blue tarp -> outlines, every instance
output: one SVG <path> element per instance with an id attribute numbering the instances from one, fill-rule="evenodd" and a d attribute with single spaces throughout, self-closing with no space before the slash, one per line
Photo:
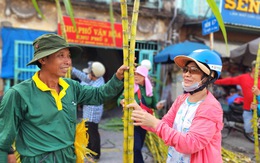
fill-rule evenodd
<path id="1" fill-rule="evenodd" d="M 155 63 L 168 62 L 172 62 L 175 57 L 179 55 L 188 55 L 195 50 L 200 49 L 209 49 L 211 48 L 206 45 L 201 43 L 195 42 L 186 41 L 179 43 L 170 45 L 163 49 L 162 51 L 155 55 L 154 60 Z M 221 56 L 220 53 L 219 55 Z"/>
<path id="2" fill-rule="evenodd" d="M 15 40 L 32 41 L 33 41 L 38 37 L 43 34 L 47 33 L 51 33 L 51 32 L 35 30 L 22 29 L 7 27 L 2 27 L 4 28 L 0 28 L 1 32 L 2 42 L 2 61 L 1 78 L 9 79 L 13 79 L 14 77 L 14 44 Z"/>

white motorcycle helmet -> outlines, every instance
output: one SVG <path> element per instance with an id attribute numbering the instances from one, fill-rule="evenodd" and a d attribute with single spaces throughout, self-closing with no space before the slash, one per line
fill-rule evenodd
<path id="1" fill-rule="evenodd" d="M 151 64 L 150 60 L 145 59 L 141 61 L 141 65 L 146 67 L 148 70 L 148 72 L 151 68 L 152 67 Z"/>
<path id="2" fill-rule="evenodd" d="M 95 61 L 96 62 L 91 62 L 87 63 L 89 64 L 89 67 L 82 70 L 84 71 L 82 72 L 89 73 L 92 71 L 95 77 L 99 78 L 100 77 L 104 75 L 105 73 L 105 68 L 103 64 L 99 62 Z"/>

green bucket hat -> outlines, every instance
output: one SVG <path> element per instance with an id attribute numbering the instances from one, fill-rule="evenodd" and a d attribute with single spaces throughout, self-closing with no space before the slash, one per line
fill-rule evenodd
<path id="1" fill-rule="evenodd" d="M 73 56 L 79 54 L 81 54 L 82 50 L 80 47 L 76 46 L 71 46 L 67 43 L 65 39 L 60 36 L 56 34 L 44 34 L 36 39 L 33 43 L 34 49 L 34 55 L 33 59 L 26 65 L 37 65 L 37 61 L 42 58 L 50 55 L 60 50 L 65 48 L 69 48 L 72 57 Z"/>

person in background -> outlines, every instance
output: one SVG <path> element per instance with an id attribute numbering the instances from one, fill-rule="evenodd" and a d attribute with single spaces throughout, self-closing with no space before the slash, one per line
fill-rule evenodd
<path id="1" fill-rule="evenodd" d="M 164 100 L 165 101 L 165 105 L 163 106 L 167 109 L 163 109 L 164 113 L 164 114 L 168 112 L 168 108 L 170 108 L 170 105 L 171 107 L 173 101 L 172 98 L 172 84 L 173 80 L 172 77 L 171 72 L 168 72 L 166 78 L 165 86 L 163 87 L 161 96 L 161 100 Z"/>
<path id="2" fill-rule="evenodd" d="M 244 101 L 243 106 L 243 113 L 244 129 L 247 135 L 253 139 L 253 132 L 251 120 L 252 118 L 251 104 L 253 101 L 253 97 L 252 88 L 254 84 L 254 80 L 255 68 L 256 61 L 254 59 L 251 64 L 251 70 L 249 73 L 245 73 L 234 77 L 229 77 L 221 79 L 216 80 L 214 84 L 221 85 L 238 85 L 241 87 Z M 260 72 L 259 70 L 258 79 L 258 87 L 260 87 Z"/>
<path id="3" fill-rule="evenodd" d="M 221 131 L 223 127 L 223 111 L 220 104 L 208 89 L 208 85 L 214 82 L 220 76 L 222 67 L 222 62 L 219 56 L 214 51 L 203 49 L 193 51 L 188 57 L 182 55 L 174 57 L 174 62 L 183 70 L 183 80 L 182 85 L 184 90 L 184 94 L 178 96 L 165 116 L 160 120 L 144 111 L 141 108 L 136 102 L 130 104 L 126 107 L 133 107 L 132 118 L 135 126 L 141 126 L 146 129 L 155 133 L 169 146 L 167 158 L 167 163 L 173 163 L 177 162 L 188 163 L 222 163 L 221 148 Z"/>
<path id="4" fill-rule="evenodd" d="M 81 53 L 82 49 L 77 46 L 70 46 L 65 39 L 56 34 L 44 34 L 33 41 L 34 51 L 34 58 L 26 65 L 36 65 L 41 69 L 35 73 L 33 77 L 11 87 L 4 95 L 1 103 L 0 110 L 0 163 L 7 163 L 7 155 L 14 141 L 22 163 L 57 162 L 64 162 L 74 163 L 81 158 L 76 156 L 77 146 L 74 146 L 77 121 L 77 105 L 82 103 L 84 105 L 100 105 L 105 101 L 117 96 L 123 89 L 123 83 L 124 71 L 129 69 L 129 67 L 122 65 L 111 79 L 104 85 L 100 87 L 94 87 L 82 85 L 78 82 L 68 78 L 64 78 L 72 63 L 71 57 Z"/>
<path id="5" fill-rule="evenodd" d="M 83 105 L 83 119 L 86 119 L 86 127 L 88 128 L 87 132 L 89 136 L 89 143 L 87 147 L 88 148 L 96 153 L 98 155 L 91 155 L 90 157 L 94 159 L 95 161 L 99 160 L 99 159 L 101 155 L 101 143 L 100 134 L 98 129 L 98 125 L 101 119 L 103 112 L 103 104 L 99 105 Z M 105 73 L 105 68 L 103 64 L 99 62 L 89 62 L 88 64 L 88 68 L 83 69 L 83 72 L 79 70 L 74 67 L 72 69 L 72 75 L 76 76 L 81 82 L 82 85 L 87 85 L 95 87 L 99 87 L 105 84 L 105 80 L 104 80 L 103 76 Z"/>
<path id="6" fill-rule="evenodd" d="M 229 95 L 226 100 L 227 100 L 227 104 L 229 105 L 233 103 L 236 98 L 242 98 L 242 96 L 240 96 L 240 95 L 237 90 L 238 89 L 232 88 L 229 90 Z"/>
<path id="7" fill-rule="evenodd" d="M 149 112 L 149 114 L 153 114 L 152 108 L 161 109 L 162 109 L 164 105 L 162 103 L 158 103 L 158 98 L 156 94 L 153 90 L 152 84 L 151 83 L 148 77 L 148 69 L 144 66 L 138 66 L 135 71 L 134 77 L 135 79 L 134 89 L 135 95 L 134 94 L 135 99 L 139 104 L 142 103 L 143 107 L 143 109 L 146 109 L 146 112 Z M 142 163 L 144 162 L 142 154 L 142 149 L 144 142 L 146 134 L 146 130 L 145 130 L 139 126 L 135 126 L 134 129 L 134 163 Z M 124 106 L 124 97 L 122 94 L 118 99 L 118 105 L 120 105 Z"/>
<path id="8" fill-rule="evenodd" d="M 143 66 L 147 68 L 148 70 L 148 78 L 150 81 L 152 85 L 153 88 L 155 85 L 155 81 L 154 80 L 149 74 L 152 70 L 152 63 L 149 61 L 151 60 L 145 59 L 141 61 L 140 66 Z"/>
<path id="9" fill-rule="evenodd" d="M 142 60 L 140 65 L 146 67 L 148 69 L 148 73 L 152 68 L 152 65 L 150 61 L 151 60 L 145 59 L 143 60 Z"/>

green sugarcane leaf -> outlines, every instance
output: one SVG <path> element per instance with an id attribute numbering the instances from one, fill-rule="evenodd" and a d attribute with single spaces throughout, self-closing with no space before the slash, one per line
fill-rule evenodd
<path id="1" fill-rule="evenodd" d="M 42 19 L 46 19 L 45 18 L 38 5 L 37 0 L 32 0 L 33 5 L 36 11 L 40 16 Z"/>
<path id="2" fill-rule="evenodd" d="M 57 9 L 58 22 L 59 21 L 60 21 L 61 29 L 61 33 L 63 38 L 66 39 L 67 39 L 66 31 L 64 22 L 63 17 L 62 10 L 60 5 L 60 1 L 59 0 L 55 0 L 56 5 Z"/>
<path id="3" fill-rule="evenodd" d="M 115 34 L 114 21 L 113 6 L 113 0 L 111 0 L 109 10 L 110 16 L 111 28 L 112 34 L 113 46 L 116 46 L 115 39 Z"/>
<path id="4" fill-rule="evenodd" d="M 77 28 L 76 23 L 74 17 L 74 13 L 73 8 L 71 4 L 70 0 L 63 0 L 63 4 L 64 3 L 67 14 L 69 15 L 72 22 L 74 28 L 77 34 Z"/>
<path id="5" fill-rule="evenodd" d="M 222 16 L 219 11 L 218 7 L 214 0 L 207 0 L 208 3 L 211 9 L 217 20 L 222 32 L 225 42 L 226 46 L 227 54 L 230 54 L 228 46 L 227 35 L 224 23 L 222 17 Z"/>

